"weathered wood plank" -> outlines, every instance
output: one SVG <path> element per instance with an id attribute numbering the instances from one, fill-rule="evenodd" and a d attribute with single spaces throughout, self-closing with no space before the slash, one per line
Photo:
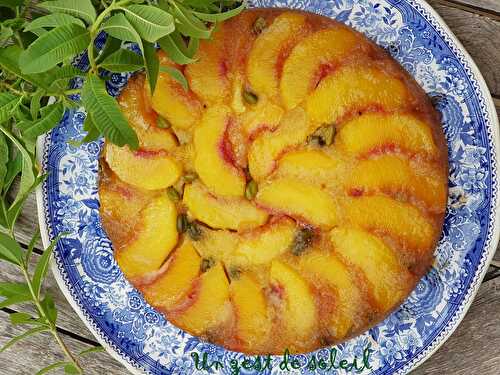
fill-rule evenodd
<path id="1" fill-rule="evenodd" d="M 472 12 L 484 12 L 485 14 L 489 14 L 494 17 L 500 17 L 500 1 L 496 0 L 445 0 L 442 2 L 448 4 L 451 6 L 463 6 L 468 9 Z"/>
<path id="2" fill-rule="evenodd" d="M 58 308 L 58 318 L 57 323 L 58 327 L 62 328 L 87 339 L 95 341 L 94 337 L 89 331 L 71 307 L 58 287 L 53 275 L 49 272 L 45 280 L 44 289 L 49 291 L 53 297 L 55 303 Z M 24 282 L 23 277 L 16 267 L 5 262 L 0 262 L 0 280 L 3 282 Z M 30 304 L 14 305 L 12 309 L 19 311 L 28 312 L 34 314 L 35 310 Z M 31 264 L 32 270 L 39 257 L 37 254 L 34 254 Z"/>
<path id="3" fill-rule="evenodd" d="M 447 342 L 427 361 L 413 372 L 414 375 L 440 375 L 444 374 L 465 375 L 475 374 L 488 375 L 495 375 L 499 374 L 500 357 L 500 277 L 484 283 L 481 287 L 468 313 L 460 325 Z"/>
<path id="4" fill-rule="evenodd" d="M 1 374 L 35 374 L 42 368 L 58 361 L 65 360 L 59 347 L 55 342 L 53 337 L 48 333 L 42 333 L 19 342 L 8 350 L 0 354 L 0 361 L 2 364 Z M 81 363 L 87 375 L 123 375 L 128 373 L 124 367 L 104 352 L 90 354 L 84 357 Z M 0 310 L 0 347 L 11 338 L 24 332 L 26 330 L 18 326 L 14 326 L 9 323 L 8 314 Z M 72 353 L 76 354 L 83 350 L 91 348 L 92 346 L 74 339 L 65 335 L 61 336 Z M 50 373 L 53 374 L 63 374 L 65 371 L 59 370 Z"/>
<path id="5" fill-rule="evenodd" d="M 488 17 L 475 14 L 456 8 L 445 6 L 437 0 L 428 0 L 429 4 L 438 12 L 461 42 L 477 64 L 485 79 L 491 92 L 495 95 L 500 97 L 500 69 L 498 69 L 500 62 L 500 22 L 494 20 Z"/>

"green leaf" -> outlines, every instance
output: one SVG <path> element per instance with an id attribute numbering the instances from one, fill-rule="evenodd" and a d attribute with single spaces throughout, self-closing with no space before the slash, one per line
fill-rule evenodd
<path id="1" fill-rule="evenodd" d="M 11 237 L 4 233 L 0 233 L 0 258 L 14 264 L 19 265 L 23 265 L 23 251 L 19 244 Z"/>
<path id="2" fill-rule="evenodd" d="M 84 124 L 84 128 L 87 132 L 87 133 L 81 142 L 86 143 L 97 140 L 100 136 L 101 134 L 99 130 L 95 125 L 92 119 L 92 115 L 88 114 L 85 120 Z"/>
<path id="3" fill-rule="evenodd" d="M 153 94 L 156 86 L 159 69 L 159 59 L 155 48 L 153 43 L 144 42 L 144 48 L 143 55 L 145 67 L 151 94 Z"/>
<path id="4" fill-rule="evenodd" d="M 96 13 L 95 9 L 90 0 L 56 0 L 54 1 L 48 1 L 38 4 L 38 6 L 46 9 L 53 13 L 59 12 L 71 15 L 83 19 L 86 23 L 91 24 L 96 20 Z"/>
<path id="5" fill-rule="evenodd" d="M 145 40 L 152 43 L 174 31 L 175 27 L 173 17 L 167 12 L 159 8 L 148 5 L 141 5 L 133 4 L 123 8 L 122 8 L 128 21 L 130 22 L 141 37 Z"/>
<path id="6" fill-rule="evenodd" d="M 21 70 L 25 73 L 40 73 L 48 70 L 67 59 L 72 57 L 86 49 L 90 43 L 90 36 L 88 31 L 84 28 L 78 25 L 72 24 L 68 24 L 53 29 L 37 39 L 24 51 L 20 55 Z"/>
<path id="7" fill-rule="evenodd" d="M 161 66 L 159 71 L 167 73 L 174 79 L 181 84 L 185 91 L 189 91 L 189 85 L 187 80 L 184 75 L 180 70 L 170 66 Z"/>
<path id="8" fill-rule="evenodd" d="M 0 45 L 4 45 L 14 34 L 14 33 L 11 27 L 5 27 L 4 25 L 0 25 Z"/>
<path id="9" fill-rule="evenodd" d="M 18 97 L 12 94 L 5 92 L 1 93 L 0 94 L 0 123 L 2 123 L 9 119 L 11 117 L 12 113 L 16 107 L 19 103 L 19 98 L 21 97 Z"/>
<path id="10" fill-rule="evenodd" d="M 97 346 L 86 349 L 78 353 L 79 356 L 84 356 L 88 354 L 99 352 L 103 352 L 106 350 L 101 346 Z"/>
<path id="11" fill-rule="evenodd" d="M 32 157 L 28 152 L 25 147 L 21 144 L 15 136 L 11 134 L 8 130 L 1 126 L 0 127 L 0 131 L 4 133 L 7 138 L 16 146 L 20 153 L 22 158 L 21 169 L 21 178 L 18 191 L 15 199 L 11 207 L 15 205 L 19 201 L 25 198 L 36 181 L 35 176 L 33 169 L 33 161 Z"/>
<path id="12" fill-rule="evenodd" d="M 122 13 L 117 13 L 111 17 L 102 25 L 101 30 L 106 32 L 113 37 L 120 40 L 133 42 L 139 44 L 142 51 L 142 44 L 140 36 L 127 19 Z"/>
<path id="13" fill-rule="evenodd" d="M 30 292 L 29 287 L 26 283 L 4 282 L 0 282 L 0 295 L 8 298 L 21 295 L 26 296 L 24 295 L 31 296 Z"/>
<path id="14" fill-rule="evenodd" d="M 37 86 L 44 88 L 48 88 L 43 76 L 37 75 L 23 74 L 19 66 L 19 57 L 23 50 L 17 45 L 13 45 L 6 48 L 0 50 L 0 67 L 11 73 Z"/>
<path id="15" fill-rule="evenodd" d="M 16 222 L 18 217 L 22 210 L 24 206 L 25 201 L 29 198 L 29 196 L 36 188 L 46 178 L 47 174 L 45 174 L 35 178 L 35 180 L 25 193 L 17 200 L 13 203 L 11 205 L 7 211 L 7 217 L 9 222 L 8 224 L 10 228 L 13 228 Z"/>
<path id="16" fill-rule="evenodd" d="M 3 186 L 4 180 L 6 176 L 7 172 L 7 164 L 9 160 L 9 150 L 8 145 L 5 138 L 3 134 L 0 133 L 0 186 Z"/>
<path id="17" fill-rule="evenodd" d="M 38 118 L 40 107 L 40 102 L 44 94 L 44 91 L 38 88 L 32 96 L 30 104 L 30 113 L 33 120 L 35 120 Z"/>
<path id="18" fill-rule="evenodd" d="M 18 295 L 7 298 L 0 302 L 0 309 L 6 307 L 16 304 L 22 303 L 24 302 L 31 301 L 32 297 L 29 295 Z"/>
<path id="19" fill-rule="evenodd" d="M 22 168 L 22 156 L 19 152 L 10 158 L 7 164 L 7 173 L 4 180 L 3 189 L 4 191 L 8 191 L 14 180 L 17 175 L 21 172 Z"/>
<path id="20" fill-rule="evenodd" d="M 40 231 L 38 227 L 37 229 L 33 235 L 28 246 L 25 256 L 25 264 L 28 265 L 31 257 L 31 255 L 37 242 L 41 237 L 40 236 Z"/>
<path id="21" fill-rule="evenodd" d="M 47 373 L 55 369 L 71 364 L 70 362 L 62 361 L 61 362 L 57 362 L 43 368 L 36 373 L 36 375 L 42 375 Z"/>
<path id="22" fill-rule="evenodd" d="M 98 66 L 102 68 L 112 72 L 129 72 L 136 71 L 144 67 L 143 58 L 136 53 L 126 49 L 119 49 L 113 53 L 105 59 Z"/>
<path id="23" fill-rule="evenodd" d="M 168 56 L 174 62 L 182 65 L 189 64 L 196 61 L 189 55 L 183 40 L 181 36 L 180 41 L 176 36 L 176 35 L 180 36 L 181 35 L 175 32 L 162 38 L 158 41 L 160 47 Z"/>
<path id="24" fill-rule="evenodd" d="M 47 318 L 51 323 L 55 324 L 55 323 L 57 319 L 57 310 L 52 297 L 50 294 L 46 294 L 44 299 L 42 300 L 40 304 Z"/>
<path id="25" fill-rule="evenodd" d="M 47 132 L 57 125 L 60 121 L 64 113 L 64 108 L 63 104 L 59 102 L 50 105 L 44 108 L 45 110 L 42 116 L 39 120 L 34 122 L 27 128 L 23 130 L 23 136 L 34 139 L 40 135 Z"/>
<path id="26" fill-rule="evenodd" d="M 15 8 L 24 4 L 24 0 L 0 0 L 0 6 L 3 6 L 11 8 Z"/>
<path id="27" fill-rule="evenodd" d="M 115 38 L 110 35 L 108 35 L 104 46 L 100 52 L 96 60 L 96 64 L 101 62 L 110 55 L 121 48 L 121 40 Z"/>
<path id="28" fill-rule="evenodd" d="M 82 101 L 88 113 L 90 113 L 95 125 L 103 135 L 116 145 L 121 146 L 127 144 L 133 149 L 138 149 L 138 138 L 134 131 L 130 126 L 120 109 L 115 99 L 107 93 L 104 82 L 94 75 L 90 73 L 85 82 L 82 91 Z"/>
<path id="29" fill-rule="evenodd" d="M 228 19 L 233 17 L 237 15 L 246 8 L 246 3 L 242 2 L 239 6 L 233 9 L 224 12 L 218 13 L 207 13 L 192 11 L 192 14 L 202 20 L 210 22 L 220 22 Z"/>
<path id="30" fill-rule="evenodd" d="M 68 14 L 60 13 L 54 13 L 44 16 L 40 17 L 26 24 L 24 31 L 33 31 L 37 29 L 41 29 L 47 27 L 51 28 L 60 26 L 68 24 L 75 24 L 80 26 L 85 27 L 85 24 L 79 19 L 72 16 Z"/>
<path id="31" fill-rule="evenodd" d="M 25 338 L 26 338 L 35 334 L 43 332 L 49 330 L 45 327 L 36 327 L 31 329 L 20 335 L 16 336 L 8 341 L 0 350 L 0 353 L 2 353 L 13 345 Z"/>
<path id="32" fill-rule="evenodd" d="M 75 365 L 71 363 L 64 366 L 64 370 L 66 374 L 79 374 L 82 372 L 74 366 Z"/>
<path id="33" fill-rule="evenodd" d="M 49 262 L 54 249 L 57 243 L 61 237 L 60 233 L 50 244 L 44 252 L 40 258 L 35 269 L 32 280 L 32 284 L 33 290 L 36 296 L 39 297 L 43 281 L 46 275 L 49 266 Z"/>
<path id="34" fill-rule="evenodd" d="M 29 321 L 33 319 L 32 318 L 31 314 L 26 313 L 22 312 L 17 312 L 9 315 L 10 319 L 10 322 L 15 325 L 20 324 L 24 324 Z"/>
<path id="35" fill-rule="evenodd" d="M 212 30 L 208 29 L 206 25 L 192 14 L 191 10 L 184 7 L 176 2 L 171 2 L 171 8 L 172 13 L 177 20 L 176 29 L 180 31 L 184 35 L 198 38 L 203 39 L 209 39 L 211 36 Z"/>

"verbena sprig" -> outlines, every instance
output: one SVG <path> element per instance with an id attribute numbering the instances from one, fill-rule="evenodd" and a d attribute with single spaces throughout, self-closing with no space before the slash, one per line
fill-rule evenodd
<path id="1" fill-rule="evenodd" d="M 39 237 L 37 232 L 26 249 L 16 241 L 14 229 L 18 217 L 29 195 L 43 180 L 35 158 L 37 137 L 47 132 L 59 123 L 66 109 L 83 106 L 87 114 L 84 125 L 87 134 L 81 142 L 92 141 L 101 136 L 119 146 L 127 145 L 133 149 L 138 147 L 137 136 L 120 110 L 116 100 L 107 93 L 105 83 L 106 71 L 120 73 L 145 69 L 151 93 L 155 88 L 159 72 L 168 73 L 187 89 L 188 85 L 181 71 L 175 68 L 160 66 L 156 51 L 158 45 L 174 63 L 187 64 L 194 62 L 200 39 L 210 39 L 217 23 L 236 15 L 244 9 L 245 4 L 237 0 L 59 0 L 41 2 L 26 0 L 0 0 L 0 229 L 0 260 L 15 265 L 24 277 L 24 283 L 0 282 L 0 308 L 26 303 L 33 304 L 36 315 L 20 312 L 10 314 L 12 324 L 27 327 L 24 333 L 11 339 L 0 349 L 0 353 L 22 339 L 40 333 L 49 332 L 62 349 L 66 359 L 43 368 L 38 375 L 62 367 L 67 374 L 83 374 L 80 357 L 103 348 L 92 348 L 76 355 L 70 352 L 56 329 L 57 310 L 51 295 L 42 287 L 52 253 L 59 239 L 55 239 L 40 257 L 34 269 L 29 269 L 33 250 Z M 71 65 L 75 58 L 85 56 L 89 63 L 87 72 Z M 123 47 L 123 42 L 133 42 L 139 47 L 140 55 Z M 102 33 L 107 34 L 103 48 L 96 47 L 96 39 Z M 83 87 L 71 86 L 75 78 L 84 78 Z M 14 189 L 12 184 L 17 178 L 19 182 Z"/>

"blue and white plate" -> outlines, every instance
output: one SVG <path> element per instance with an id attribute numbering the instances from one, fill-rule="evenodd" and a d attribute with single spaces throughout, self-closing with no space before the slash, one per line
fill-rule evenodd
<path id="1" fill-rule="evenodd" d="M 370 369 L 365 368 L 363 374 L 407 373 L 428 358 L 451 334 L 464 316 L 478 288 L 496 248 L 498 240 L 499 206 L 497 165 L 499 152 L 498 120 L 492 100 L 484 81 L 474 62 L 438 15 L 424 1 L 414 0 L 256 0 L 254 6 L 300 8 L 337 19 L 359 30 L 389 51 L 420 84 L 431 97 L 441 114 L 449 151 L 449 196 L 444 228 L 432 270 L 425 276 L 401 307 L 380 324 L 361 335 L 336 347 L 336 361 L 361 359 L 364 352 L 369 354 Z M 60 232 L 71 233 L 60 241 L 55 252 L 52 269 L 60 287 L 73 307 L 96 337 L 110 353 L 134 373 L 179 374 L 203 373 L 195 369 L 192 353 L 207 353 L 209 362 L 220 361 L 224 367 L 211 373 L 232 374 L 236 362 L 242 364 L 243 355 L 200 340 L 175 327 L 145 302 L 141 295 L 125 279 L 113 258 L 111 243 L 101 227 L 97 189 L 98 159 L 102 142 L 95 142 L 76 148 L 66 142 L 83 138 L 82 124 L 86 114 L 79 111 L 68 111 L 57 128 L 39 140 L 39 160 L 45 172 L 50 172 L 46 181 L 37 191 L 39 217 L 45 246 Z M 329 349 L 324 349 L 309 354 L 296 356 L 301 366 L 295 373 L 337 373 L 331 370 L 307 370 L 306 366 L 312 357 L 328 359 Z M 108 82 L 108 89 L 115 95 L 126 83 L 128 76 L 116 74 Z M 289 373 L 280 369 L 281 357 L 272 357 L 272 370 L 263 373 Z"/>

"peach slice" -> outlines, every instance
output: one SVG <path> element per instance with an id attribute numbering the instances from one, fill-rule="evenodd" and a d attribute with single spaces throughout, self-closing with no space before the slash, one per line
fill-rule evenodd
<path id="1" fill-rule="evenodd" d="M 314 250 L 305 254 L 300 257 L 299 266 L 303 273 L 318 279 L 334 288 L 336 294 L 335 307 L 335 311 L 327 325 L 329 333 L 336 339 L 340 339 L 346 336 L 351 328 L 356 324 L 356 319 L 359 313 L 362 302 L 362 297 L 354 279 L 350 274 L 347 267 L 334 255 L 322 253 L 317 250 Z"/>
<path id="2" fill-rule="evenodd" d="M 186 92 L 182 86 L 167 73 L 161 72 L 158 75 L 157 83 L 155 91 L 150 100 L 152 106 L 155 111 L 171 123 L 173 127 L 184 129 L 190 128 L 199 121 L 202 113 L 202 106 L 198 99 L 193 95 L 192 91 Z M 161 59 L 161 63 L 164 65 L 176 66 L 164 59 Z M 144 87 L 147 91 L 146 95 L 149 95 L 149 87 Z"/>
<path id="3" fill-rule="evenodd" d="M 436 212 L 441 212 L 444 210 L 447 197 L 447 191 L 446 178 L 443 176 L 437 176 L 430 174 L 415 175 L 415 166 L 410 165 L 408 160 L 395 155 L 383 155 L 372 159 L 360 161 L 352 171 L 347 182 L 347 188 L 370 193 L 380 191 L 392 193 L 397 193 L 401 191 L 407 192 L 415 196 L 418 200 L 423 201 L 426 206 Z M 430 170 L 428 165 L 425 169 Z M 416 170 L 420 170 L 418 166 Z"/>
<path id="4" fill-rule="evenodd" d="M 188 80 L 191 89 L 204 103 L 209 104 L 220 103 L 226 99 L 230 90 L 230 82 L 228 78 L 228 65 L 226 52 L 224 46 L 224 27 L 214 33 L 213 37 L 210 41 L 202 42 L 195 56 L 197 61 L 187 65 L 185 69 L 185 75 Z"/>
<path id="5" fill-rule="evenodd" d="M 130 79 L 127 85 L 119 96 L 118 100 L 121 110 L 134 130 L 136 131 L 139 141 L 140 148 L 148 151 L 161 150 L 169 150 L 177 146 L 177 142 L 174 136 L 170 130 L 156 127 L 157 116 L 154 112 L 144 90 L 144 76 L 140 75 Z"/>
<path id="6" fill-rule="evenodd" d="M 157 271 L 177 243 L 178 235 L 176 224 L 177 213 L 175 205 L 163 194 L 156 198 L 147 206 L 142 210 L 140 225 L 136 232 L 136 236 L 132 241 L 121 247 L 115 253 L 115 257 L 122 271 L 128 279 L 132 279 L 137 277 L 144 276 L 151 272 Z"/>
<path id="7" fill-rule="evenodd" d="M 255 109 L 250 109 L 240 117 L 241 125 L 246 135 L 251 138 L 256 137 L 260 131 L 266 130 L 273 131 L 279 124 L 284 113 L 284 110 L 279 106 L 267 100 L 262 99 L 256 104 Z"/>
<path id="8" fill-rule="evenodd" d="M 321 79 L 322 71 L 327 71 L 334 68 L 339 64 L 348 56 L 355 54 L 356 52 L 368 50 L 369 44 L 363 41 L 359 35 L 344 27 L 338 26 L 333 28 L 318 31 L 313 34 L 306 37 L 295 46 L 286 60 L 283 67 L 282 77 L 280 83 L 280 93 L 286 108 L 290 109 L 299 105 L 316 86 Z"/>
<path id="9" fill-rule="evenodd" d="M 235 311 L 236 319 L 236 335 L 242 341 L 243 349 L 248 349 L 254 351 L 260 347 L 267 341 L 271 328 L 271 322 L 268 312 L 267 303 L 262 288 L 254 278 L 248 274 L 244 273 L 236 279 L 231 281 L 230 288 L 230 297 Z"/>
<path id="10" fill-rule="evenodd" d="M 434 228 L 433 223 L 416 208 L 409 204 L 405 203 L 383 196 L 363 196 L 347 200 L 345 211 L 347 220 L 353 225 L 361 227 L 368 230 L 376 230 L 390 235 L 401 240 L 412 249 L 423 251 L 427 251 L 432 245 L 436 236 L 436 230 L 439 228 Z"/>
<path id="11" fill-rule="evenodd" d="M 196 171 L 204 184 L 215 194 L 227 196 L 243 196 L 246 183 L 244 175 L 235 165 L 232 148 L 228 138 L 227 129 L 233 120 L 231 111 L 227 106 L 221 105 L 217 105 L 208 109 L 205 113 L 201 121 L 194 130 L 194 137 L 195 157 L 194 164 Z"/>
<path id="12" fill-rule="evenodd" d="M 151 283 L 144 287 L 143 290 L 146 300 L 152 305 L 163 310 L 167 311 L 173 308 L 178 301 L 191 289 L 193 282 L 200 272 L 201 259 L 194 248 L 192 244 L 189 240 L 185 240 L 183 244 L 174 252 L 172 257 L 169 261 L 167 267 L 162 274 Z"/>
<path id="13" fill-rule="evenodd" d="M 407 269 L 401 265 L 393 251 L 388 247 L 377 237 L 367 232 L 361 230 L 348 228 L 336 228 L 331 231 L 330 236 L 337 252 L 350 263 L 358 267 L 363 271 L 364 275 L 370 284 L 373 295 L 381 311 L 387 311 L 397 305 L 408 292 L 412 285 L 411 280 L 411 276 Z"/>
<path id="14" fill-rule="evenodd" d="M 200 276 L 194 291 L 187 298 L 189 299 L 188 308 L 172 311 L 171 318 L 173 322 L 194 335 L 199 335 L 216 326 L 222 322 L 227 316 L 226 309 L 229 309 L 229 283 L 225 273 L 221 264 L 219 262 Z"/>
<path id="15" fill-rule="evenodd" d="M 185 187 L 183 200 L 191 214 L 197 219 L 205 223 L 213 228 L 240 230 L 254 228 L 263 224 L 267 221 L 268 215 L 264 210 L 258 208 L 249 201 L 243 198 L 228 198 L 216 197 L 212 195 L 200 183 L 194 183 Z"/>
<path id="16" fill-rule="evenodd" d="M 306 114 L 302 108 L 297 108 L 284 115 L 278 127 L 275 131 L 263 131 L 254 141 L 249 148 L 248 159 L 249 171 L 253 178 L 258 181 L 263 179 L 272 172 L 278 158 L 286 149 L 297 145 L 305 141 L 310 131 Z"/>
<path id="17" fill-rule="evenodd" d="M 136 151 L 132 151 L 127 147 L 119 147 L 110 143 L 106 143 L 105 155 L 105 159 L 112 171 L 123 181 L 137 187 L 150 190 L 162 189 L 172 185 L 177 181 L 182 172 L 180 165 L 175 160 L 168 156 L 163 152 L 153 152 L 140 150 Z"/>
<path id="18" fill-rule="evenodd" d="M 380 107 L 386 111 L 391 111 L 403 108 L 408 104 L 408 93 L 406 87 L 402 81 L 374 67 L 357 65 L 347 65 L 341 67 L 333 73 L 322 80 L 317 87 L 309 96 L 306 101 L 306 109 L 312 121 L 319 123 L 330 124 L 334 123 L 353 110 L 363 110 L 369 107 Z"/>
<path id="19" fill-rule="evenodd" d="M 313 335 L 317 320 L 317 311 L 314 298 L 308 284 L 300 274 L 289 266 L 280 261 L 276 260 L 271 263 L 270 276 L 270 282 L 276 288 L 283 291 L 283 308 L 281 314 L 281 320 L 285 327 L 284 335 L 292 342 L 303 340 L 310 340 Z"/>
<path id="20" fill-rule="evenodd" d="M 405 151 L 412 153 L 420 153 L 432 156 L 437 156 L 438 150 L 434 141 L 430 127 L 424 122 L 409 114 L 395 114 L 371 113 L 366 113 L 353 119 L 345 124 L 338 133 L 336 140 L 338 147 L 351 154 L 358 155 L 363 155 L 375 150 L 393 147 L 401 148 Z"/>
<path id="21" fill-rule="evenodd" d="M 203 258 L 216 260 L 217 261 L 222 261 L 227 267 L 231 262 L 232 257 L 239 243 L 239 238 L 238 234 L 227 230 L 215 230 L 207 228 L 203 228 L 200 240 L 193 242 L 194 247 Z"/>
<path id="22" fill-rule="evenodd" d="M 297 150 L 286 153 L 279 161 L 274 175 L 315 182 L 326 182 L 334 180 L 340 165 L 339 160 L 328 155 L 324 152 L 319 150 Z"/>
<path id="23" fill-rule="evenodd" d="M 240 243 L 235 250 L 233 256 L 233 261 L 239 265 L 247 266 L 252 265 L 259 265 L 268 263 L 273 259 L 288 250 L 293 241 L 295 233 L 296 227 L 295 223 L 289 219 L 282 219 L 279 221 L 269 225 L 261 229 L 253 231 L 247 234 L 241 235 Z"/>
<path id="24" fill-rule="evenodd" d="M 276 17 L 271 25 L 267 28 L 257 37 L 249 54 L 247 64 L 247 77 L 251 87 L 257 94 L 264 94 L 270 97 L 274 97 L 278 95 L 278 90 L 280 71 L 280 65 L 284 57 L 300 36 L 304 35 L 307 29 L 306 17 L 303 14 L 297 13 L 286 12 Z"/>
<path id="25" fill-rule="evenodd" d="M 336 203 L 333 197 L 326 192 L 317 187 L 305 182 L 293 179 L 281 178 L 282 179 L 273 180 L 261 186 L 256 197 L 257 203 L 263 207 L 279 213 L 284 213 L 296 218 L 304 220 L 314 225 L 329 228 L 336 224 L 338 220 L 338 212 Z"/>

